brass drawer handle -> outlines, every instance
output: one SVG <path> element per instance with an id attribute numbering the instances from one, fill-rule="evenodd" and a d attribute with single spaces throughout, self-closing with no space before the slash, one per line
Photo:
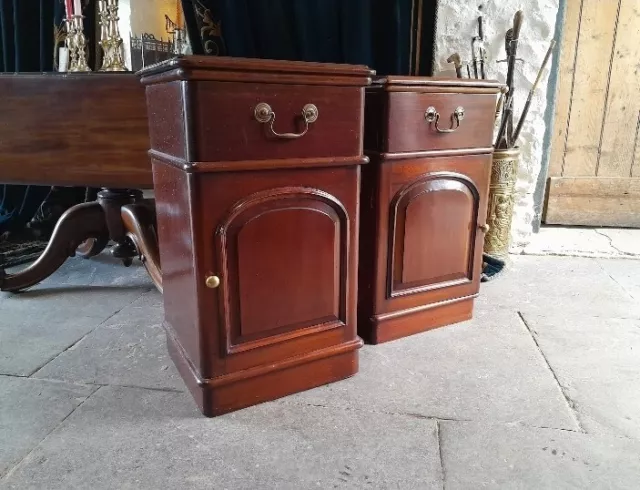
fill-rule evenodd
<path id="1" fill-rule="evenodd" d="M 318 108 L 313 104 L 306 104 L 301 111 L 301 115 L 305 125 L 305 129 L 300 133 L 279 133 L 274 130 L 274 124 L 276 116 L 275 113 L 269 105 L 265 103 L 259 103 L 254 110 L 254 116 L 257 121 L 261 123 L 269 123 L 270 130 L 273 135 L 279 138 L 288 139 L 293 139 L 302 137 L 308 132 L 310 124 L 316 121 L 318 117 Z"/>
<path id="2" fill-rule="evenodd" d="M 450 129 L 442 129 L 438 126 L 440 115 L 435 108 L 436 107 L 431 106 L 426 109 L 424 117 L 426 121 L 430 123 L 434 123 L 435 129 L 440 133 L 452 133 L 456 131 L 459 127 L 461 122 L 464 117 L 465 113 L 464 108 L 461 106 L 457 107 L 451 115 L 451 125 Z"/>
<path id="3" fill-rule="evenodd" d="M 209 289 L 214 289 L 220 286 L 220 278 L 217 276 L 213 275 L 206 277 L 205 284 Z"/>
<path id="4" fill-rule="evenodd" d="M 484 225 L 479 225 L 479 229 L 484 233 L 488 233 L 489 229 L 490 231 L 490 226 L 487 224 L 482 224 Z"/>

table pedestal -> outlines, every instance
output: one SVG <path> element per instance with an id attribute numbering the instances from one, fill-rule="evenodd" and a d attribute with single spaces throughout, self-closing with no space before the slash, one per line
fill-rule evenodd
<path id="1" fill-rule="evenodd" d="M 19 272 L 10 275 L 0 267 L 0 290 L 15 292 L 31 287 L 53 274 L 67 259 L 77 254 L 87 258 L 93 257 L 106 248 L 110 241 L 115 242 L 111 250 L 114 256 L 121 259 L 125 266 L 129 266 L 137 255 L 141 259 L 157 288 L 162 292 L 162 281 L 155 225 L 155 205 L 153 200 L 143 198 L 140 190 L 106 188 L 98 193 L 98 199 L 92 202 L 75 205 L 64 213 L 56 225 L 47 247 L 38 260 Z"/>

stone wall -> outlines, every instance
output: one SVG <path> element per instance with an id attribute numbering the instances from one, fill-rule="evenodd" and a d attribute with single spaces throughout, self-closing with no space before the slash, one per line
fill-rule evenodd
<path id="1" fill-rule="evenodd" d="M 471 38 L 477 34 L 477 18 L 481 10 L 484 16 L 484 30 L 488 60 L 487 77 L 504 81 L 506 77 L 506 63 L 496 64 L 496 60 L 505 59 L 504 34 L 512 23 L 514 13 L 520 8 L 524 11 L 524 21 L 517 55 L 526 61 L 518 64 L 515 78 L 516 86 L 515 113 L 516 121 L 525 102 L 540 65 L 546 53 L 550 41 L 554 36 L 560 0 L 540 0 L 525 2 L 518 0 L 491 0 L 471 2 L 467 0 L 439 0 L 434 72 L 451 69 L 446 60 L 451 53 L 458 52 L 464 61 L 469 61 L 471 54 Z M 520 250 L 529 242 L 534 216 L 534 193 L 546 149 L 543 144 L 549 121 L 545 118 L 548 104 L 553 100 L 547 88 L 551 62 L 537 90 L 519 140 L 522 151 L 522 158 L 518 177 L 516 203 L 512 231 L 512 252 Z"/>

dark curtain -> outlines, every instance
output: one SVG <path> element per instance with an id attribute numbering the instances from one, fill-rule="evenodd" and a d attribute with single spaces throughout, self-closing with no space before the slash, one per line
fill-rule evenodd
<path id="1" fill-rule="evenodd" d="M 402 75 L 430 73 L 432 63 L 433 29 L 437 0 L 419 0 L 182 0 L 187 28 L 194 53 L 259 58 L 361 64 L 369 65 L 380 74 L 393 74 Z"/>
<path id="2" fill-rule="evenodd" d="M 0 0 L 0 68 L 2 72 L 45 72 L 54 70 L 54 49 L 55 41 L 54 28 L 62 26 L 64 15 L 64 0 Z M 41 237 L 50 233 L 58 217 L 69 207 L 85 199 L 85 189 L 67 188 L 52 188 L 47 186 L 11 185 L 0 183 L 0 236 L 7 232 L 21 231 L 29 222 Z M 86 27 L 86 34 L 90 44 L 94 38 L 95 29 L 94 24 L 94 1 L 85 1 Z M 94 51 L 90 46 L 89 53 L 91 62 Z"/>

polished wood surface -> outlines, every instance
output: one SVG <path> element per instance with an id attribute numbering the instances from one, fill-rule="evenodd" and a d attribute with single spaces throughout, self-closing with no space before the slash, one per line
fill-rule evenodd
<path id="1" fill-rule="evenodd" d="M 278 83 L 298 85 L 325 86 L 332 85 L 361 87 L 363 83 L 369 84 L 375 72 L 365 66 L 328 63 L 320 63 L 308 62 L 303 65 L 281 60 L 260 59 L 260 66 L 256 66 L 256 61 L 248 58 L 220 57 L 200 56 L 181 56 L 146 68 L 141 71 L 144 84 L 166 83 L 177 80 L 184 81 L 232 81 L 246 83 L 252 82 L 265 83 Z"/>
<path id="2" fill-rule="evenodd" d="M 194 146 L 191 159 L 198 161 L 208 161 L 214 158 L 225 161 L 326 157 L 328 144 L 334 157 L 348 157 L 361 155 L 362 149 L 362 129 L 353 121 L 359 121 L 363 103 L 361 89 L 357 87 L 349 87 L 269 84 L 269 93 L 264 91 L 264 84 L 254 83 L 206 82 L 196 84 L 192 94 L 199 103 L 193 108 L 192 131 L 196 134 L 207 134 L 207 138 L 198 139 Z M 319 109 L 318 119 L 309 125 L 309 130 L 304 137 L 284 141 L 269 133 L 268 124 L 256 124 L 253 112 L 256 105 L 262 102 L 269 104 L 275 113 L 274 130 L 280 133 L 301 133 L 305 126 L 299 117 L 305 104 L 314 103 Z M 211 116 L 218 113 L 224 114 L 224 120 Z M 340 132 L 341 138 L 334 138 Z M 221 128 L 230 128 L 226 132 Z"/>
<path id="3" fill-rule="evenodd" d="M 365 125 L 366 151 L 372 162 L 363 168 L 361 209 L 358 332 L 369 342 L 378 343 L 470 318 L 474 299 L 479 289 L 484 234 L 481 227 L 485 223 L 491 160 L 491 128 L 499 84 L 491 82 L 478 83 L 424 79 L 422 85 L 411 79 L 399 78 L 367 91 L 367 109 Z M 454 108 L 464 103 L 466 114 L 457 131 L 449 133 L 437 133 L 425 123 L 424 114 L 428 106 Z M 454 87 L 459 93 L 449 92 Z M 412 90 L 402 92 L 403 87 Z"/>
<path id="4" fill-rule="evenodd" d="M 496 98 L 494 94 L 440 94 L 408 92 L 396 92 L 388 94 L 387 131 L 385 152 L 408 152 L 413 151 L 483 147 L 491 145 L 495 115 Z M 454 133 L 438 133 L 434 123 L 430 123 L 425 120 L 425 111 L 430 107 L 434 107 L 440 116 L 439 125 L 440 129 L 449 129 L 452 125 L 452 115 L 458 106 L 464 109 L 464 117 L 460 122 L 459 128 Z"/>
<path id="5" fill-rule="evenodd" d="M 143 199 L 141 190 L 114 190 L 104 189 L 98 193 L 97 201 L 78 204 L 68 209 L 58 221 L 46 248 L 37 260 L 20 271 L 8 273 L 0 265 L 0 290 L 15 292 L 23 290 L 35 285 L 51 275 L 69 258 L 77 254 L 85 258 L 90 258 L 101 252 L 112 241 L 111 253 L 128 267 L 136 256 L 141 259 L 157 288 L 162 292 L 162 282 L 155 230 L 155 204 L 153 200 Z"/>
<path id="6" fill-rule="evenodd" d="M 141 81 L 147 85 L 154 178 L 169 351 L 204 415 L 212 416 L 352 376 L 358 369 L 357 349 L 363 344 L 356 332 L 357 268 L 360 165 L 367 160 L 362 156 L 363 92 L 372 72 L 363 67 L 285 62 L 188 57 L 146 70 Z M 273 129 L 278 132 L 302 132 L 301 110 L 307 102 L 317 105 L 319 116 L 304 135 L 296 139 L 282 139 L 270 133 L 268 125 L 255 120 L 254 109 L 259 102 L 267 102 L 277 114 Z"/>
<path id="7" fill-rule="evenodd" d="M 9 183 L 129 188 L 153 188 L 152 174 L 147 154 L 149 145 L 147 116 L 143 89 L 134 74 L 0 74 L 0 96 L 3 100 L 0 121 L 0 182 Z"/>
<path id="8" fill-rule="evenodd" d="M 141 257 L 157 287 L 162 288 L 154 226 L 153 203 L 142 200 L 142 193 L 135 188 L 152 188 L 153 178 L 147 152 L 149 141 L 144 89 L 133 74 L 114 73 L 64 74 L 0 74 L 0 95 L 3 107 L 0 117 L 0 182 L 64 186 L 69 185 L 117 188 L 100 191 L 97 202 L 73 206 L 59 220 L 47 248 L 38 260 L 23 270 L 9 274 L 0 267 L 0 290 L 15 292 L 33 286 L 55 272 L 69 256 L 77 253 L 88 259 L 103 250 L 111 239 L 115 243 L 110 251 L 127 265 L 137 256 Z M 131 209 L 123 210 L 126 205 L 133 205 Z"/>

